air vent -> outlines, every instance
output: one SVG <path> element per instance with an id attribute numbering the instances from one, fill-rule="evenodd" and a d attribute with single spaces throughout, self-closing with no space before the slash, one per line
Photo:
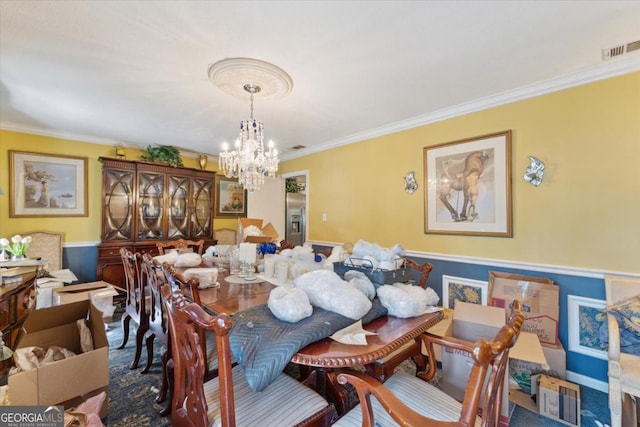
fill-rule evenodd
<path id="1" fill-rule="evenodd" d="M 293 150 L 298 150 L 306 148 L 306 146 L 302 145 L 297 145 L 290 148 Z"/>
<path id="2" fill-rule="evenodd" d="M 640 49 L 640 40 L 636 41 L 623 44 L 619 45 L 609 48 L 602 50 L 603 58 L 604 61 L 612 59 L 612 58 L 627 54 Z"/>

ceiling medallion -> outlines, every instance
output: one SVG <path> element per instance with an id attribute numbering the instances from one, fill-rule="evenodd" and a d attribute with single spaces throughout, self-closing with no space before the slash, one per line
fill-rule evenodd
<path id="1" fill-rule="evenodd" d="M 246 100 L 248 94 L 244 89 L 244 84 L 251 84 L 261 88 L 260 92 L 254 94 L 256 98 L 266 99 L 269 98 L 281 98 L 290 93 L 293 87 L 293 82 L 290 76 L 282 69 L 270 63 L 256 59 L 246 58 L 227 58 L 210 65 L 208 71 L 209 78 L 213 84 L 228 94 L 240 99 Z"/>

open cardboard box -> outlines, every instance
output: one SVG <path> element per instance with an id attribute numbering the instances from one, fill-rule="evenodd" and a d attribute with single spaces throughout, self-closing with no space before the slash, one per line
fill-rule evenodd
<path id="1" fill-rule="evenodd" d="M 517 394 L 522 393 L 528 398 L 535 393 L 535 376 L 538 374 L 543 374 L 557 378 L 564 379 L 566 374 L 566 353 L 561 344 L 558 348 L 543 346 L 542 349 L 547 363 L 546 367 L 538 363 L 516 359 L 510 362 L 509 371 L 511 378 L 518 386 L 512 388 L 513 393 Z M 517 403 L 517 400 L 512 399 Z"/>
<path id="2" fill-rule="evenodd" d="M 115 308 L 113 301 L 113 297 L 119 295 L 116 287 L 104 281 L 86 283 L 55 288 L 53 290 L 53 305 L 60 305 L 85 300 L 91 300 L 98 309 L 103 312 L 104 321 L 108 322 L 111 321 Z"/>
<path id="3" fill-rule="evenodd" d="M 66 408 L 78 405 L 88 398 L 108 389 L 109 381 L 108 342 L 101 312 L 86 298 L 77 302 L 31 311 L 23 326 L 23 334 L 17 345 L 17 349 L 36 346 L 46 349 L 52 346 L 61 346 L 73 352 L 77 355 L 36 368 L 9 375 L 8 380 L 9 391 L 12 405 L 62 405 Z M 76 322 L 80 319 L 88 319 L 87 324 L 93 338 L 94 350 L 82 354 L 80 343 L 80 336 Z M 100 417 L 106 416 L 108 399 L 105 399 Z"/>
<path id="4" fill-rule="evenodd" d="M 480 338 L 492 339 L 500 328 L 505 324 L 506 316 L 505 310 L 501 308 L 468 303 L 457 301 L 453 311 L 453 319 L 449 329 L 445 332 L 445 336 L 453 336 L 467 341 L 474 342 Z M 450 349 L 442 348 L 442 388 L 448 394 L 461 401 L 463 398 L 468 378 L 473 362 L 469 353 Z M 537 336 L 531 333 L 521 332 L 518 340 L 509 353 L 509 361 L 516 359 L 537 363 L 546 367 L 547 365 L 543 351 Z M 509 375 L 505 375 L 504 391 L 501 409 L 500 426 L 508 426 L 509 421 Z"/>
<path id="5" fill-rule="evenodd" d="M 559 314 L 559 288 L 552 280 L 545 278 L 490 271 L 489 274 L 490 306 L 508 308 L 507 305 L 514 299 L 518 299 L 522 303 L 525 320 L 522 326 L 522 331 L 534 333 L 538 336 L 542 345 L 557 348 L 560 344 L 558 336 Z"/>
<path id="6" fill-rule="evenodd" d="M 252 225 L 260 229 L 263 235 L 261 236 L 248 236 L 244 238 L 244 242 L 256 243 L 269 242 L 273 242 L 278 238 L 278 234 L 274 226 L 270 223 L 263 225 L 263 219 L 247 218 L 239 218 L 243 229 Z"/>

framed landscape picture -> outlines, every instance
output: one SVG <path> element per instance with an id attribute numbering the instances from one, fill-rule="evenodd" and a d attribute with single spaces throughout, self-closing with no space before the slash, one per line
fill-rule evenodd
<path id="1" fill-rule="evenodd" d="M 215 217 L 247 217 L 247 191 L 243 189 L 242 185 L 236 179 L 228 178 L 222 175 L 216 175 L 216 202 Z"/>
<path id="2" fill-rule="evenodd" d="M 449 234 L 512 237 L 511 170 L 511 130 L 465 139 L 424 148 L 425 205 L 425 234 Z"/>
<path id="3" fill-rule="evenodd" d="M 40 217 L 63 216 L 88 216 L 87 175 L 87 167 L 88 159 L 84 157 L 65 156 L 50 154 L 15 151 L 10 150 L 10 180 L 9 193 L 10 217 Z"/>
<path id="4" fill-rule="evenodd" d="M 442 275 L 442 285 L 443 307 L 453 309 L 457 300 L 469 303 L 487 305 L 488 299 L 488 282 L 445 275 Z"/>

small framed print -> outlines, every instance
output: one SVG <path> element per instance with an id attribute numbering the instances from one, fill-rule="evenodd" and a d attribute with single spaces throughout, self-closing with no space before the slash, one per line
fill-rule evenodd
<path id="1" fill-rule="evenodd" d="M 237 179 L 228 178 L 222 175 L 216 175 L 216 202 L 215 217 L 247 217 L 247 192 L 238 181 Z"/>
<path id="2" fill-rule="evenodd" d="M 443 275 L 442 282 L 443 307 L 453 309 L 457 300 L 469 303 L 487 305 L 488 297 L 488 282 L 477 280 Z"/>
<path id="3" fill-rule="evenodd" d="M 600 340 L 600 329 L 603 324 L 607 325 L 606 301 L 572 295 L 568 295 L 567 299 L 568 305 L 568 350 L 601 359 L 607 360 L 608 343 L 605 343 Z"/>

